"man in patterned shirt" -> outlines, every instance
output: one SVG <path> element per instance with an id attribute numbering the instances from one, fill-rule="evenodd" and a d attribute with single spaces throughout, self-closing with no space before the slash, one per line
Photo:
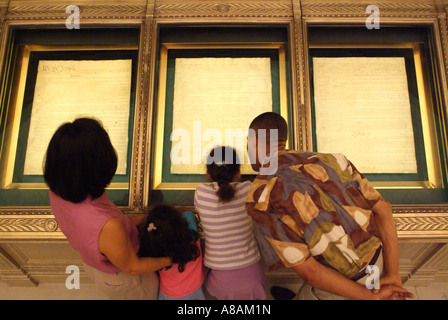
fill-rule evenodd
<path id="1" fill-rule="evenodd" d="M 269 112 L 260 115 L 253 120 L 250 126 L 248 141 L 248 150 L 253 170 L 260 172 L 254 181 L 247 200 L 247 210 L 253 221 L 256 234 L 264 260 L 272 270 L 289 266 L 306 281 L 298 296 L 305 299 L 337 299 L 341 298 L 362 299 L 403 299 L 413 296 L 403 288 L 399 275 L 398 258 L 398 241 L 390 204 L 384 199 L 343 155 L 339 154 L 302 153 L 285 149 L 288 131 L 286 121 L 277 113 Z M 365 271 L 371 271 L 372 266 L 376 266 L 376 272 L 382 275 L 380 282 L 371 282 L 375 277 Z"/>

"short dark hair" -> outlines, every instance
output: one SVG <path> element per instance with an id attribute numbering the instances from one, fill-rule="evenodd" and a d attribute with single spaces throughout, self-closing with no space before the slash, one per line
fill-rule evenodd
<path id="1" fill-rule="evenodd" d="M 282 116 L 277 113 L 273 112 L 266 112 L 259 115 L 253 119 L 249 127 L 250 129 L 254 129 L 256 131 L 260 129 L 266 129 L 268 135 L 269 134 L 269 130 L 274 129 L 278 129 L 278 139 L 281 140 L 286 141 L 288 136 L 288 128 L 287 124 L 285 120 Z"/>
<path id="2" fill-rule="evenodd" d="M 187 263 L 198 259 L 200 255 L 200 250 L 196 243 L 199 238 L 199 232 L 189 229 L 187 220 L 183 216 L 176 208 L 168 205 L 158 205 L 149 211 L 145 224 L 139 231 L 140 246 L 138 255 L 141 257 L 170 257 L 173 263 L 178 264 L 178 271 L 183 272 Z M 149 232 L 148 226 L 153 223 L 153 229 Z"/>
<path id="3" fill-rule="evenodd" d="M 234 179 L 236 175 L 240 170 L 240 162 L 236 152 L 234 148 L 223 146 L 219 146 L 212 149 L 207 160 L 207 170 L 212 180 L 217 182 L 219 188 L 217 192 L 218 198 L 223 202 L 227 202 L 233 199 L 235 195 L 235 188 L 230 184 Z M 220 162 L 216 164 L 216 157 L 220 153 L 221 157 Z"/>
<path id="4" fill-rule="evenodd" d="M 104 193 L 105 189 L 112 179 L 116 171 L 118 159 L 116 152 L 111 143 L 109 136 L 99 121 L 91 118 L 79 118 L 74 121 L 66 123 L 59 127 L 51 139 L 47 150 L 44 169 L 44 178 L 51 191 L 62 198 L 73 203 L 78 203 L 84 201 L 89 195 L 94 199 L 99 197 Z"/>

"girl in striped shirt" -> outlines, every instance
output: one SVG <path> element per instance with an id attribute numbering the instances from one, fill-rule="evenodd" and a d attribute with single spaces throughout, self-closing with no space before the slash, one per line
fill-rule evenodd
<path id="1" fill-rule="evenodd" d="M 209 294 L 220 300 L 262 300 L 266 299 L 264 287 L 264 271 L 260 261 L 260 256 L 250 220 L 245 207 L 247 195 L 252 184 L 248 181 L 240 183 L 236 182 L 241 176 L 239 162 L 235 150 L 228 147 L 216 147 L 211 152 L 207 160 L 207 178 L 214 181 L 210 184 L 200 184 L 197 188 L 195 194 L 195 206 L 201 220 L 205 238 L 205 252 L 204 265 L 210 269 L 206 283 L 206 289 Z"/>

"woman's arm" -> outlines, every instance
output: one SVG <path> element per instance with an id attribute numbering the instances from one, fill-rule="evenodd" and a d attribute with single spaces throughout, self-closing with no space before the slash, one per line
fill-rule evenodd
<path id="1" fill-rule="evenodd" d="M 99 237 L 99 251 L 109 259 L 111 263 L 126 273 L 132 275 L 138 275 L 156 271 L 172 264 L 170 259 L 168 257 L 158 258 L 151 258 L 147 257 L 143 258 L 138 257 L 134 249 L 124 226 L 120 218 L 115 217 L 108 220 L 101 230 Z"/>

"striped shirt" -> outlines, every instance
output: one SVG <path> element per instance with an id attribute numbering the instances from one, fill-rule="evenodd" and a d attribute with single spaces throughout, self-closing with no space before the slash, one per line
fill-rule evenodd
<path id="1" fill-rule="evenodd" d="M 195 206 L 200 218 L 205 238 L 205 252 L 204 265 L 212 269 L 221 270 L 233 270 L 247 267 L 259 261 L 260 257 L 257 244 L 254 235 L 250 218 L 247 214 L 245 206 L 248 193 L 252 184 L 248 181 L 241 183 L 235 183 L 234 186 L 236 190 L 235 196 L 231 201 L 223 203 L 219 199 L 216 193 L 218 189 L 217 183 L 207 184 L 200 184 L 197 188 L 195 194 Z"/>

